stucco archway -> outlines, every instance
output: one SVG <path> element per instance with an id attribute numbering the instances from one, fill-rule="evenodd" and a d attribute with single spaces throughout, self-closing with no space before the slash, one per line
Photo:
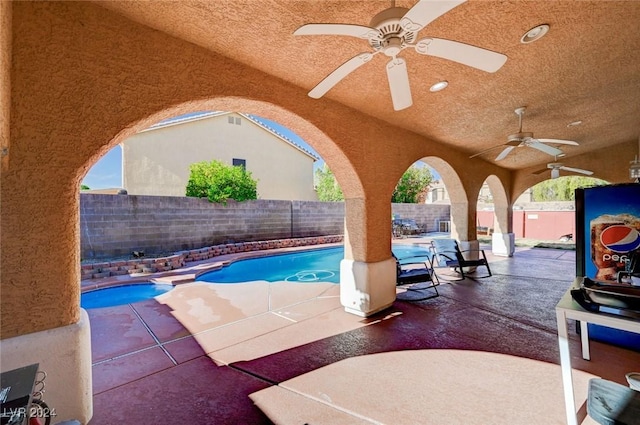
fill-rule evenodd
<path id="1" fill-rule="evenodd" d="M 91 2 L 11 2 L 3 5 L 3 52 L 12 51 L 2 66 L 11 79 L 3 80 L 2 116 L 9 124 L 1 126 L 8 138 L 7 153 L 2 159 L 2 202 L 1 266 L 3 289 L 1 300 L 3 367 L 31 360 L 40 361 L 58 387 L 49 388 L 61 400 L 50 399 L 60 412 L 71 408 L 69 415 L 85 421 L 91 414 L 91 377 L 88 320 L 79 307 L 79 182 L 92 164 L 118 142 L 154 123 L 174 115 L 202 109 L 248 112 L 280 122 L 306 139 L 330 164 L 346 196 L 345 230 L 347 239 L 345 273 L 353 278 L 342 303 L 367 315 L 391 305 L 395 297 L 395 263 L 389 253 L 390 227 L 389 190 L 408 164 L 424 154 L 440 155 L 461 171 L 469 162 L 452 150 L 422 136 L 363 114 L 329 98 L 309 99 L 306 89 L 243 63 L 127 19 Z M 467 194 L 474 192 L 473 176 L 461 176 L 462 185 L 452 174 L 456 186 L 466 188 L 455 201 L 454 220 L 460 239 L 468 241 L 470 225 L 476 218 Z M 17 337 L 11 356 L 6 355 L 8 349 Z M 463 219 L 468 210 L 471 218 Z"/>
<path id="2" fill-rule="evenodd" d="M 512 256 L 515 249 L 515 236 L 512 230 L 513 229 L 512 216 L 513 218 L 512 204 L 503 185 L 501 180 L 495 175 L 489 175 L 486 180 L 492 195 L 494 206 L 494 231 L 492 235 L 492 252 L 497 255 L 508 256 Z"/>

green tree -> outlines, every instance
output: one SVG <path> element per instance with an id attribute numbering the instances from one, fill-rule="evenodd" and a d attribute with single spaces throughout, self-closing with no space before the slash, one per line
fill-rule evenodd
<path id="1" fill-rule="evenodd" d="M 432 175 L 428 167 L 418 167 L 414 165 L 407 169 L 398 182 L 392 196 L 392 203 L 417 203 L 424 202 L 428 188 L 433 179 Z"/>
<path id="2" fill-rule="evenodd" d="M 417 203 L 424 202 L 429 185 L 433 178 L 428 167 L 423 167 L 411 166 L 403 175 L 400 179 L 394 191 L 392 198 L 392 202 L 401 203 Z M 344 196 L 333 174 L 326 164 L 320 169 L 316 170 L 315 177 L 317 194 L 320 201 L 328 202 L 343 201 Z"/>
<path id="3" fill-rule="evenodd" d="M 82 191 L 83 190 L 90 190 L 90 187 L 84 184 L 81 184 L 80 190 Z"/>
<path id="4" fill-rule="evenodd" d="M 333 202 L 344 201 L 344 195 L 332 172 L 325 163 L 323 167 L 316 170 L 315 175 L 316 190 L 319 200 L 325 202 Z"/>
<path id="5" fill-rule="evenodd" d="M 591 177 L 573 176 L 565 176 L 554 179 L 550 179 L 539 183 L 531 188 L 532 196 L 532 201 L 537 202 L 562 201 L 571 201 L 575 200 L 575 189 L 594 186 L 607 185 L 605 181 Z"/>
<path id="6" fill-rule="evenodd" d="M 210 202 L 225 203 L 229 199 L 233 199 L 237 201 L 241 201 L 253 199 L 257 199 L 257 181 L 253 179 L 250 172 L 246 171 L 244 167 L 228 165 L 216 160 L 209 162 L 204 161 L 190 165 L 190 175 L 186 189 L 186 196 L 204 198 L 208 198 Z"/>

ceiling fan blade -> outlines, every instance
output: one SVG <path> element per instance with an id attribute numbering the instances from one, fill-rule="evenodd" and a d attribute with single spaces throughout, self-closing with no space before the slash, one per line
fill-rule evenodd
<path id="1" fill-rule="evenodd" d="M 352 58 L 343 64 L 326 77 L 311 90 L 308 94 L 311 97 L 317 99 L 321 97 L 345 77 L 358 68 L 371 60 L 374 54 L 367 52 L 366 53 L 362 53 Z"/>
<path id="2" fill-rule="evenodd" d="M 420 0 L 401 18 L 400 25 L 404 30 L 414 32 L 419 31 L 431 22 L 457 6 L 465 2 L 467 0 L 450 0 L 446 1 L 436 0 Z"/>
<path id="3" fill-rule="evenodd" d="M 561 166 L 560 169 L 571 172 L 588 175 L 592 175 L 593 173 L 592 171 L 581 169 L 563 166 Z"/>
<path id="4" fill-rule="evenodd" d="M 539 150 L 552 156 L 560 156 L 564 154 L 561 150 L 551 146 L 549 146 L 543 143 L 541 143 L 536 139 L 531 139 L 531 140 L 527 142 L 527 145 L 532 148 Z"/>
<path id="5" fill-rule="evenodd" d="M 533 172 L 532 174 L 541 174 L 548 171 L 550 169 L 547 167 L 544 168 Z"/>
<path id="6" fill-rule="evenodd" d="M 469 157 L 471 159 L 489 152 L 497 148 L 504 146 L 504 144 L 499 144 L 501 145 L 494 146 L 488 149 L 482 151 L 478 153 L 474 154 Z"/>
<path id="7" fill-rule="evenodd" d="M 496 158 L 496 159 L 494 160 L 499 161 L 505 158 L 516 146 L 507 146 Z"/>
<path id="8" fill-rule="evenodd" d="M 296 35 L 339 35 L 350 36 L 365 39 L 377 38 L 381 35 L 377 29 L 359 25 L 345 24 L 307 24 L 298 28 L 293 34 Z"/>
<path id="9" fill-rule="evenodd" d="M 406 108 L 412 105 L 412 100 L 407 68 L 405 59 L 400 58 L 394 58 L 386 65 L 388 79 L 394 110 L 398 111 Z"/>
<path id="10" fill-rule="evenodd" d="M 416 52 L 421 54 L 434 56 L 453 61 L 491 73 L 495 72 L 503 66 L 507 59 L 506 55 L 471 45 L 450 40 L 434 38 L 425 38 L 418 41 L 415 45 Z"/>
<path id="11" fill-rule="evenodd" d="M 553 144 L 557 144 L 574 145 L 576 146 L 580 144 L 579 143 L 574 141 L 558 139 L 537 139 L 538 141 L 542 143 Z"/>

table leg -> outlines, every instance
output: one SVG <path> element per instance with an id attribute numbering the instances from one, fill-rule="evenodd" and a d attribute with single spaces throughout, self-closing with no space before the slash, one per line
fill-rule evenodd
<path id="1" fill-rule="evenodd" d="M 582 357 L 586 360 L 590 360 L 590 349 L 589 342 L 588 327 L 588 323 L 584 321 L 580 321 L 580 330 L 582 350 Z"/>
<path id="2" fill-rule="evenodd" d="M 563 384 L 565 405 L 566 411 L 567 425 L 577 425 L 577 420 L 572 374 L 569 344 L 567 320 L 564 311 L 556 309 L 559 348 L 560 354 L 560 360 Z"/>

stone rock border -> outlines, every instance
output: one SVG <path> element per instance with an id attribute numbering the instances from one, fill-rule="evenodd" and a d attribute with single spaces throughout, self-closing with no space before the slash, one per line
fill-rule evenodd
<path id="1" fill-rule="evenodd" d="M 338 243 L 343 241 L 343 235 L 323 236 L 247 242 L 217 245 L 196 249 L 177 252 L 170 256 L 153 258 L 144 258 L 96 263 L 81 265 L 81 280 L 105 278 L 114 276 L 146 274 L 174 270 L 184 267 L 187 263 L 205 260 L 221 255 L 244 252 L 313 245 L 332 243 Z"/>

